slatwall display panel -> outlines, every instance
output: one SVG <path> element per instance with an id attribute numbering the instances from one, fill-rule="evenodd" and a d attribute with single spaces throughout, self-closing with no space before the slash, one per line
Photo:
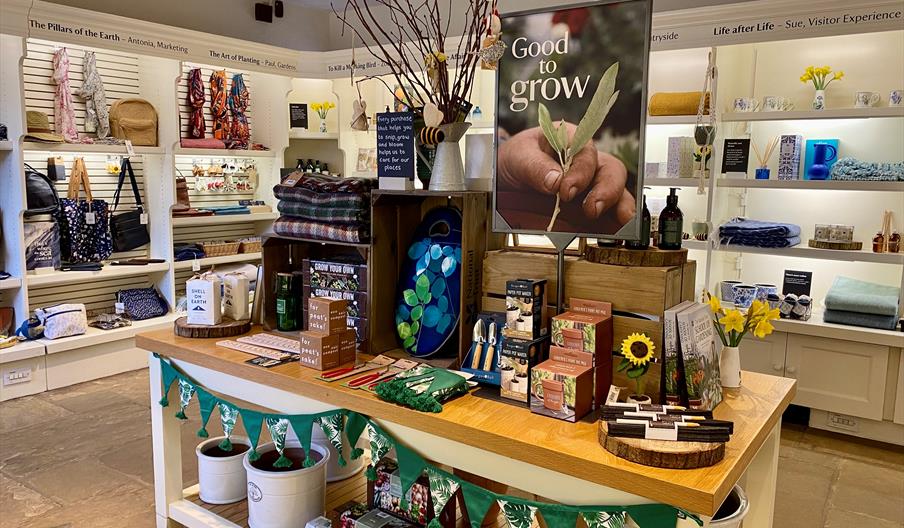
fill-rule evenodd
<path id="1" fill-rule="evenodd" d="M 260 185 L 261 174 L 269 174 L 272 169 L 273 160 L 266 158 L 247 158 L 227 156 L 190 156 L 176 155 L 175 162 L 177 170 L 176 174 L 185 177 L 189 190 L 189 199 L 193 207 L 235 205 L 240 200 L 254 200 Z M 201 191 L 196 190 L 197 176 L 193 174 L 193 169 L 196 165 L 205 169 L 211 166 L 221 166 L 225 164 L 233 165 L 238 169 L 233 179 L 238 180 L 247 174 L 240 169 L 250 164 L 255 164 L 258 174 L 256 184 L 258 188 L 254 190 L 225 192 Z"/>
<path id="2" fill-rule="evenodd" d="M 29 309 L 32 313 L 35 309 L 66 303 L 76 303 L 85 304 L 89 317 L 102 313 L 114 313 L 117 292 L 124 289 L 150 287 L 155 286 L 148 277 L 136 276 L 94 280 L 71 284 L 58 284 L 41 287 L 30 287 L 28 292 L 29 300 Z"/>
<path id="3" fill-rule="evenodd" d="M 83 84 L 83 60 L 85 51 L 95 51 L 97 67 L 103 82 L 108 106 L 120 99 L 140 97 L 138 57 L 127 53 L 97 49 L 70 44 L 65 44 L 70 61 L 69 74 L 73 105 L 78 130 L 80 134 L 85 134 L 85 122 L 86 108 L 84 99 L 76 95 Z M 52 80 L 54 51 L 64 46 L 58 43 L 28 38 L 26 56 L 23 62 L 23 74 L 24 90 L 27 110 L 36 110 L 48 114 L 52 128 L 54 121 L 54 94 L 56 86 Z"/>
<path id="4" fill-rule="evenodd" d="M 205 102 L 203 108 L 203 113 L 206 126 L 205 138 L 213 138 L 213 122 L 210 110 L 211 97 L 209 80 L 213 71 L 226 70 L 226 80 L 225 87 L 228 93 L 232 86 L 232 76 L 237 73 L 242 73 L 245 84 L 250 96 L 249 106 L 245 113 L 253 142 L 253 111 L 255 100 L 255 95 L 252 82 L 252 75 L 245 71 L 183 62 L 181 78 L 178 84 L 177 94 L 179 106 L 180 129 L 181 137 L 189 137 L 190 120 L 192 107 L 188 104 L 189 82 L 189 72 L 195 68 L 200 68 L 205 89 Z M 232 114 L 227 114 L 230 118 Z"/>
<path id="5" fill-rule="evenodd" d="M 253 226 L 248 224 L 228 224 L 213 226 L 186 226 L 174 227 L 174 243 L 198 243 L 203 241 L 234 240 L 250 237 L 257 236 Z M 185 283 L 195 273 L 189 269 L 175 271 L 176 297 L 185 295 Z M 210 266 L 202 266 L 202 271 L 208 270 Z"/>
<path id="6" fill-rule="evenodd" d="M 60 198 L 66 198 L 68 189 L 68 180 L 76 157 L 83 157 L 87 169 L 93 198 L 105 200 L 112 212 L 114 194 L 117 186 L 119 173 L 112 174 L 107 172 L 106 168 L 108 156 L 103 154 L 80 154 L 56 153 L 33 151 L 25 151 L 24 156 L 25 162 L 30 165 L 36 170 L 46 174 L 48 157 L 62 157 L 66 167 L 66 181 L 56 181 L 55 187 Z M 142 156 L 134 156 L 131 160 L 133 169 L 145 207 L 147 213 L 147 190 L 143 173 L 143 165 Z M 117 213 L 136 209 L 136 202 L 127 177 L 121 196 Z M 115 252 L 109 260 L 114 260 L 141 257 L 148 257 L 148 247 L 146 246 L 127 252 Z M 154 222 L 154 217 L 149 214 L 149 223 Z M 79 195 L 84 199 L 84 191 Z M 117 155 L 110 158 L 119 159 Z"/>

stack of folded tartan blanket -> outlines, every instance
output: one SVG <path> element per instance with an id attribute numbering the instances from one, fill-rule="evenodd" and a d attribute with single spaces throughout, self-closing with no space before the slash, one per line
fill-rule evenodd
<path id="1" fill-rule="evenodd" d="M 340 178 L 317 174 L 302 174 L 294 186 L 281 184 L 274 187 L 274 194 L 279 200 L 277 208 L 281 215 L 274 223 L 273 229 L 276 234 L 288 237 L 355 243 L 369 242 L 370 230 L 370 192 L 376 185 L 376 178 Z"/>
<path id="2" fill-rule="evenodd" d="M 724 244 L 770 248 L 782 248 L 794 246 L 800 244 L 801 240 L 800 236 L 801 230 L 798 225 L 773 222 L 768 222 L 739 218 L 735 218 L 719 226 L 720 243 Z"/>

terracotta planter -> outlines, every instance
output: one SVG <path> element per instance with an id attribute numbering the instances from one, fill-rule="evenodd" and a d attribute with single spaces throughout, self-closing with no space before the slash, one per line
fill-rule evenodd
<path id="1" fill-rule="evenodd" d="M 562 335 L 564 342 L 564 347 L 570 349 L 583 350 L 583 331 L 578 328 L 562 328 Z"/>
<path id="2" fill-rule="evenodd" d="M 250 461 L 247 453 L 242 462 L 247 473 L 248 505 L 248 524 L 250 528 L 304 528 L 307 522 L 323 514 L 325 506 L 326 470 L 331 454 L 327 448 L 313 443 L 311 449 L 315 464 L 307 469 L 303 465 L 305 454 L 298 441 L 287 441 L 284 453 L 294 464 L 289 468 L 275 468 L 271 466 L 279 456 L 271 442 L 258 447 L 261 458 L 254 462 Z"/>
<path id="3" fill-rule="evenodd" d="M 208 438 L 196 447 L 196 453 L 198 460 L 199 493 L 201 500 L 209 504 L 227 504 L 240 501 L 246 497 L 247 490 L 246 483 L 246 472 L 243 465 L 243 460 L 250 447 L 249 439 L 242 437 L 232 437 L 233 450 L 229 452 L 222 451 L 217 445 L 226 437 Z"/>
<path id="4" fill-rule="evenodd" d="M 564 407 L 564 386 L 562 382 L 551 379 L 543 379 L 542 383 L 544 398 L 543 396 L 544 407 L 553 411 L 562 411 Z"/>

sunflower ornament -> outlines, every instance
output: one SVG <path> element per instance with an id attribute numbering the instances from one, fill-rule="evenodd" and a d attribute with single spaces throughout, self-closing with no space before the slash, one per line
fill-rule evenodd
<path id="1" fill-rule="evenodd" d="M 626 372 L 627 377 L 634 380 L 636 384 L 636 395 L 640 396 L 644 395 L 644 376 L 647 373 L 654 358 L 655 347 L 651 339 L 643 333 L 633 333 L 622 341 L 621 350 L 623 357 L 617 369 L 618 372 Z"/>

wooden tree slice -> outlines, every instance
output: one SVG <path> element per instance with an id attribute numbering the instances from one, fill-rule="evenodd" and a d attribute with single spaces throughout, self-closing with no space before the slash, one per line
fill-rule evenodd
<path id="1" fill-rule="evenodd" d="M 637 250 L 622 248 L 613 248 L 592 246 L 588 245 L 584 250 L 584 258 L 590 262 L 613 265 L 643 267 L 670 267 L 684 265 L 688 259 L 688 250 L 683 248 L 679 250 L 662 250 L 652 247 L 647 250 Z"/>
<path id="2" fill-rule="evenodd" d="M 719 443 L 666 441 L 626 438 L 609 436 L 606 422 L 601 420 L 599 424 L 598 441 L 608 451 L 621 458 L 643 465 L 671 469 L 692 469 L 712 466 L 723 459 L 725 452 L 725 443 Z"/>
<path id="3" fill-rule="evenodd" d="M 193 325 L 187 323 L 187 317 L 181 317 L 174 322 L 174 330 L 175 334 L 181 337 L 194 338 L 222 338 L 231 337 L 244 334 L 251 330 L 251 320 L 236 321 L 224 318 L 220 324 L 211 326 L 203 325 Z"/>
<path id="4" fill-rule="evenodd" d="M 845 250 L 858 251 L 862 249 L 862 242 L 858 241 L 844 242 L 822 241 L 822 240 L 809 239 L 808 243 L 809 247 L 823 249 Z"/>

